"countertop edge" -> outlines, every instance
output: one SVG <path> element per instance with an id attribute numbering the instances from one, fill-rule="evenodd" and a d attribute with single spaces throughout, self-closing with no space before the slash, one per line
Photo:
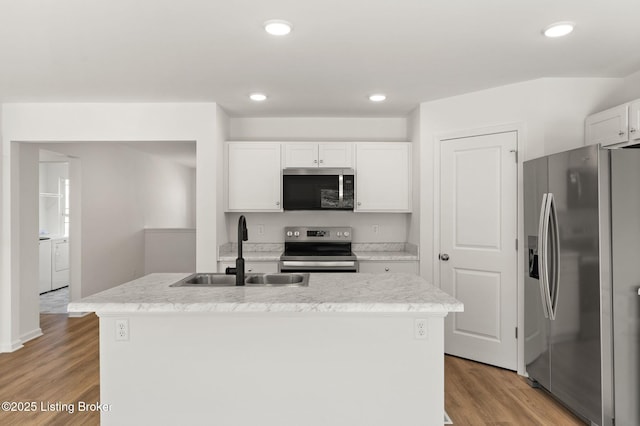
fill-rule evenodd
<path id="1" fill-rule="evenodd" d="M 463 312 L 463 304 L 417 303 L 404 304 L 396 303 L 265 303 L 132 303 L 91 303 L 73 302 L 68 305 L 68 312 L 81 312 L 112 313 L 121 312 L 176 313 L 204 312 L 219 313 L 235 313 L 239 312 L 258 313 L 390 313 L 418 313 L 445 314 L 451 312 Z"/>

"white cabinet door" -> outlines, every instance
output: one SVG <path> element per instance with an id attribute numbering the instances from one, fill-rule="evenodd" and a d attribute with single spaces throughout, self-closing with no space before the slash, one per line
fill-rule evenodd
<path id="1" fill-rule="evenodd" d="M 400 273 L 398 272 L 418 274 L 418 261 L 359 261 L 359 272 L 364 273 Z"/>
<path id="2" fill-rule="evenodd" d="M 587 118 L 585 124 L 585 145 L 600 144 L 605 146 L 622 143 L 628 141 L 628 117 L 629 105 L 625 104 L 592 115 Z"/>
<path id="3" fill-rule="evenodd" d="M 318 146 L 318 151 L 319 167 L 344 168 L 351 168 L 353 164 L 352 159 L 353 143 L 320 143 Z"/>
<path id="4" fill-rule="evenodd" d="M 411 161 L 410 157 L 411 149 L 410 143 L 356 143 L 356 211 L 363 212 L 411 212 Z"/>
<path id="5" fill-rule="evenodd" d="M 281 164 L 280 143 L 256 142 L 230 142 L 227 146 L 228 207 L 227 211 L 282 211 L 281 202 Z"/>
<path id="6" fill-rule="evenodd" d="M 284 146 L 284 167 L 289 168 L 318 167 L 318 143 L 286 143 Z"/>
<path id="7" fill-rule="evenodd" d="M 284 167 L 288 168 L 305 167 L 352 168 L 352 159 L 353 143 L 319 143 L 293 142 L 284 144 Z"/>
<path id="8" fill-rule="evenodd" d="M 640 139 L 640 100 L 629 103 L 629 141 L 636 141 Z"/>

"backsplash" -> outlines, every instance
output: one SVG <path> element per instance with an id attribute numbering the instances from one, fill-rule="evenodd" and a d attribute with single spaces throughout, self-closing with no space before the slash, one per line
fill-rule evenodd
<path id="1" fill-rule="evenodd" d="M 351 226 L 353 230 L 353 243 L 373 243 L 392 242 L 403 243 L 407 241 L 407 229 L 411 215 L 404 213 L 360 213 L 335 211 L 323 212 L 294 211 L 296 212 L 268 213 L 245 213 L 249 237 L 248 243 L 278 243 L 284 241 L 284 227 L 289 226 Z M 227 225 L 227 241 L 237 242 L 237 224 L 240 213 L 224 213 Z"/>

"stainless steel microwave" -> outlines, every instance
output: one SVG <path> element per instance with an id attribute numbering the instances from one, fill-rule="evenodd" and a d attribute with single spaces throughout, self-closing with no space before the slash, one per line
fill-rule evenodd
<path id="1" fill-rule="evenodd" d="M 354 169 L 331 168 L 288 168 L 283 170 L 283 210 L 354 210 L 354 202 L 355 174 Z"/>

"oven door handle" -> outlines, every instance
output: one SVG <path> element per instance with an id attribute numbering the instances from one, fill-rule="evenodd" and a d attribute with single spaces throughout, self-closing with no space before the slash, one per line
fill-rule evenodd
<path id="1" fill-rule="evenodd" d="M 282 261 L 282 266 L 285 267 L 350 267 L 355 266 L 356 261 Z"/>
<path id="2" fill-rule="evenodd" d="M 338 203 L 339 207 L 343 207 L 344 201 L 344 177 L 342 173 L 339 176 L 339 181 L 338 192 L 339 198 Z"/>

